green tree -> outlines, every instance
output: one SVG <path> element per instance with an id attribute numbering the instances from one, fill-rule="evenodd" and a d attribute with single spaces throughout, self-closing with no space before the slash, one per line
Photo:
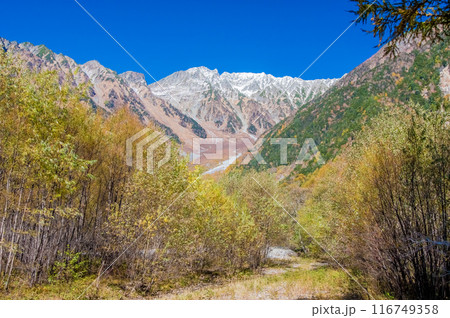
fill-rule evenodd
<path id="1" fill-rule="evenodd" d="M 373 29 L 365 31 L 380 39 L 380 46 L 388 43 L 384 53 L 388 54 L 395 54 L 398 48 L 398 43 L 402 40 L 410 38 L 422 37 L 433 42 L 440 41 L 446 36 L 450 35 L 450 2 L 447 0 L 404 0 L 400 1 L 382 0 L 351 0 L 357 3 L 358 9 L 352 12 L 359 17 L 356 23 L 366 23 L 370 20 Z"/>

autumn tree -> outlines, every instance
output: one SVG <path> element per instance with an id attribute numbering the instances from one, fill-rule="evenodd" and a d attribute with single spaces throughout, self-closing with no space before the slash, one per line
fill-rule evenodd
<path id="1" fill-rule="evenodd" d="M 268 245 L 277 243 L 287 234 L 284 214 L 267 193 L 247 177 L 240 177 L 235 180 L 247 194 L 241 197 L 237 191 L 227 191 L 227 186 L 202 177 L 199 170 L 189 168 L 186 158 L 181 157 L 175 143 L 171 144 L 170 160 L 151 174 L 126 166 L 125 140 L 147 127 L 151 133 L 159 130 L 154 124 L 144 125 L 132 112 L 124 108 L 107 115 L 99 109 L 94 111 L 86 101 L 85 87 L 74 87 L 71 81 L 63 81 L 56 72 L 34 72 L 4 52 L 0 52 L 0 289 L 8 290 L 13 282 L 24 281 L 31 285 L 43 283 L 68 282 L 90 275 L 112 276 L 121 279 L 128 286 L 143 293 L 152 293 L 167 281 L 173 281 L 189 275 L 227 274 L 262 265 Z M 280 194 L 276 182 L 265 175 L 253 174 L 273 196 Z M 157 162 L 164 157 L 168 148 L 158 147 L 154 153 Z"/>
<path id="2" fill-rule="evenodd" d="M 373 121 L 372 126 L 359 135 L 353 147 L 325 166 L 311 177 L 312 194 L 306 204 L 299 212 L 300 222 L 306 223 L 310 230 L 341 262 L 365 274 L 367 280 L 372 283 L 372 288 L 380 290 L 401 299 L 446 299 L 450 296 L 448 271 L 450 258 L 449 247 L 450 222 L 448 200 L 449 194 L 450 134 L 447 113 L 425 111 L 413 106 L 409 111 L 401 110 L 388 111 Z"/>

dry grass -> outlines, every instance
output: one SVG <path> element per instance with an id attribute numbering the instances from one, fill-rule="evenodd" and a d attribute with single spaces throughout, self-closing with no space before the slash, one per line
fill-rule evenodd
<path id="1" fill-rule="evenodd" d="M 47 284 L 29 288 L 22 284 L 15 285 L 7 292 L 0 292 L 0 299 L 76 299 L 83 293 L 82 299 L 220 299 L 344 299 L 358 297 L 358 292 L 347 275 L 340 270 L 325 266 L 310 259 L 297 258 L 290 263 L 280 264 L 273 264 L 269 267 L 264 268 L 258 273 L 242 273 L 230 279 L 221 278 L 207 282 L 203 279 L 191 280 L 171 285 L 172 291 L 161 294 L 157 296 L 144 294 L 123 281 L 107 277 L 101 280 L 98 286 L 93 283 L 95 276 L 86 277 L 70 283 Z"/>
<path id="2" fill-rule="evenodd" d="M 347 275 L 341 271 L 327 267 L 321 267 L 314 270 L 314 262 L 309 260 L 300 259 L 289 267 L 271 267 L 262 271 L 263 274 L 255 275 L 243 280 L 234 280 L 220 286 L 211 286 L 198 289 L 192 288 L 176 293 L 166 295 L 161 299 L 342 299 L 349 298 L 353 295 L 351 283 Z"/>
<path id="3" fill-rule="evenodd" d="M 81 295 L 81 299 L 138 299 L 142 298 L 137 292 L 124 288 L 119 281 L 107 278 L 102 280 L 98 286 L 92 282 L 97 278 L 94 276 L 89 276 L 70 283 L 62 283 L 44 284 L 31 287 L 27 287 L 25 283 L 13 285 L 8 291 L 0 291 L 0 299 L 22 299 L 26 300 L 43 299 L 52 300 L 61 299 L 65 300 L 78 299 Z"/>

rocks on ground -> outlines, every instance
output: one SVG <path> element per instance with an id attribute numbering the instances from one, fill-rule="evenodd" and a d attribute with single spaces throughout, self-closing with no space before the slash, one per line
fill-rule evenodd
<path id="1" fill-rule="evenodd" d="M 289 260 L 293 258 L 298 256 L 297 253 L 290 249 L 282 247 L 270 247 L 267 254 L 267 258 L 271 260 Z"/>

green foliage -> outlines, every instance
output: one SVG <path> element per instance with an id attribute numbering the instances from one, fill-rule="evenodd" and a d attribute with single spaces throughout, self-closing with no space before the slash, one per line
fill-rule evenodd
<path id="1" fill-rule="evenodd" d="M 280 155 L 278 149 L 270 144 L 270 139 L 283 137 L 287 138 L 296 136 L 298 144 L 288 146 L 288 164 L 293 164 L 306 138 L 313 138 L 322 156 L 326 161 L 335 157 L 339 152 L 353 141 L 356 134 L 370 124 L 371 120 L 387 109 L 392 108 L 407 108 L 412 101 L 425 109 L 440 109 L 446 104 L 439 88 L 440 70 L 447 65 L 450 55 L 448 48 L 449 42 L 448 38 L 441 43 L 432 46 L 430 50 L 413 51 L 407 58 L 413 60 L 410 68 L 402 68 L 400 72 L 396 73 L 396 63 L 401 64 L 406 57 L 402 57 L 402 61 L 388 59 L 370 69 L 360 67 L 343 79 L 343 84 L 333 88 L 322 96 L 306 104 L 303 109 L 297 112 L 294 117 L 285 120 L 277 124 L 266 136 L 267 140 L 261 148 L 261 154 L 271 167 L 280 166 Z M 297 165 L 293 173 L 302 174 L 309 174 L 318 168 L 317 164 L 313 161 L 306 166 Z M 263 169 L 267 166 L 259 165 L 253 159 L 248 166 L 258 169 Z M 356 76 L 363 78 L 357 81 L 352 79 Z"/>
<path id="2" fill-rule="evenodd" d="M 395 54 L 398 50 L 398 45 L 401 40 L 408 39 L 415 37 L 430 40 L 434 42 L 442 40 L 444 36 L 450 36 L 450 5 L 448 1 L 444 0 L 408 0 L 404 1 L 380 0 L 351 0 L 358 5 L 357 11 L 352 11 L 357 17 L 357 23 L 365 23 L 369 22 L 373 29 L 365 31 L 379 38 L 380 45 L 388 43 L 385 49 L 386 54 Z"/>
<path id="3" fill-rule="evenodd" d="M 46 47 L 44 45 L 40 45 L 39 47 L 39 51 L 36 55 L 39 57 L 44 58 L 49 62 L 54 62 L 54 53 Z"/>
<path id="4" fill-rule="evenodd" d="M 114 108 L 114 101 L 108 100 L 109 101 L 105 101 L 104 105 L 106 105 L 104 106 L 111 109 Z"/>
<path id="5" fill-rule="evenodd" d="M 256 134 L 257 132 L 257 128 L 252 124 L 248 127 L 247 131 L 252 134 Z"/>
<path id="6" fill-rule="evenodd" d="M 67 282 L 79 279 L 85 276 L 88 272 L 88 263 L 86 260 L 82 260 L 81 254 L 71 251 L 69 246 L 67 246 L 67 250 L 61 256 L 62 260 L 55 262 L 50 272 L 49 277 L 49 282 L 52 283 L 59 281 L 63 281 Z"/>

